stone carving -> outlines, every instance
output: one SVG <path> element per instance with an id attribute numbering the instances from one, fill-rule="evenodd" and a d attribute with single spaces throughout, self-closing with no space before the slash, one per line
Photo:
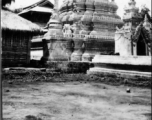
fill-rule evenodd
<path id="1" fill-rule="evenodd" d="M 70 24 L 65 24 L 63 27 L 63 33 L 68 34 L 72 34 L 72 26 L 71 28 Z"/>
<path id="2" fill-rule="evenodd" d="M 77 22 L 72 25 L 73 35 L 74 46 L 74 50 L 71 56 L 71 61 L 81 61 L 82 60 L 83 48 L 82 49 L 83 43 L 83 39 L 81 38 L 80 31 L 81 30 L 80 26 L 80 22 Z"/>
<path id="3" fill-rule="evenodd" d="M 51 15 L 50 20 L 54 19 L 57 20 L 59 19 L 59 15 L 56 9 L 52 14 L 52 17 Z"/>
<path id="4" fill-rule="evenodd" d="M 66 52 L 68 56 L 68 59 L 71 60 L 71 55 L 73 51 L 73 46 L 74 48 L 73 44 L 72 35 L 72 28 L 70 24 L 64 24 L 63 28 L 64 38 L 66 41 Z"/>
<path id="5" fill-rule="evenodd" d="M 60 11 L 62 13 L 61 17 L 63 22 L 63 24 L 70 24 L 72 29 L 74 46 L 74 51 L 71 56 L 71 60 L 80 60 L 84 58 L 89 57 L 89 51 L 91 55 L 90 57 L 98 53 L 106 53 L 110 52 L 112 48 L 110 48 L 111 46 L 111 42 L 112 40 L 114 45 L 114 34 L 117 26 L 121 25 L 122 23 L 119 16 L 116 13 L 118 7 L 114 1 L 114 0 L 110 2 L 107 0 L 69 0 L 65 2 L 61 8 Z M 67 25 L 63 27 L 65 33 L 71 33 L 67 27 L 66 29 Z M 106 49 L 106 47 L 108 43 L 110 47 Z M 87 35 L 91 35 L 91 37 L 86 37 Z M 83 46 L 84 47 L 86 48 L 84 50 Z M 64 15 L 62 14 L 65 13 Z"/>

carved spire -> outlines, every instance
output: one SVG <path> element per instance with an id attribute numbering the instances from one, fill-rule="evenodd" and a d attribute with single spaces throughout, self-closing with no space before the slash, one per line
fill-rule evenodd
<path id="1" fill-rule="evenodd" d="M 145 14 L 145 16 L 143 26 L 148 30 L 150 30 L 151 26 L 151 25 L 148 19 L 147 14 Z"/>
<path id="2" fill-rule="evenodd" d="M 131 6 L 135 6 L 136 4 L 135 0 L 130 0 L 130 2 L 128 4 Z"/>
<path id="3" fill-rule="evenodd" d="M 130 10 L 128 11 L 134 11 L 138 12 L 140 10 L 138 9 L 140 8 L 136 7 L 136 3 L 135 0 L 130 0 L 128 4 L 130 6 L 125 7 L 124 10 L 126 11 Z"/>
<path id="4" fill-rule="evenodd" d="M 148 22 L 148 18 L 146 13 L 144 20 L 144 22 Z"/>
<path id="5" fill-rule="evenodd" d="M 145 4 L 141 6 L 141 10 L 146 11 L 144 12 L 149 12 L 150 11 L 148 7 L 147 9 L 147 6 Z"/>
<path id="6" fill-rule="evenodd" d="M 54 9 L 57 10 L 58 10 L 59 5 L 57 4 L 59 3 L 58 0 L 54 0 Z"/>
<path id="7" fill-rule="evenodd" d="M 135 0 L 130 0 L 127 7 L 126 5 L 124 9 L 125 10 L 124 17 L 123 15 L 123 20 L 128 20 L 134 18 L 136 18 L 138 20 L 142 19 L 141 13 L 140 15 L 139 13 L 139 9 L 140 8 L 136 7 L 136 3 Z"/>

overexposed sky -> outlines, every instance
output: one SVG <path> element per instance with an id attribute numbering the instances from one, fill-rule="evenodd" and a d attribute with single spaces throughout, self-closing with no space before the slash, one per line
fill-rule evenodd
<path id="1" fill-rule="evenodd" d="M 37 2 L 41 0 L 15 0 L 15 3 L 12 3 L 11 8 L 19 8 L 27 6 Z M 129 1 L 131 0 L 115 0 L 115 1 L 119 8 L 118 9 L 117 13 L 121 18 L 123 16 L 124 10 L 124 6 L 127 6 Z M 141 7 L 142 5 L 146 5 L 151 11 L 151 0 L 135 0 L 136 2 L 136 7 L 142 8 Z M 59 0 L 59 8 L 63 2 L 63 0 Z M 49 0 L 53 3 L 54 3 L 54 0 Z"/>

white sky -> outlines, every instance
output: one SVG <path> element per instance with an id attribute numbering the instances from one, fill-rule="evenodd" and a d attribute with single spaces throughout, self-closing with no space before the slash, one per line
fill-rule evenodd
<path id="1" fill-rule="evenodd" d="M 41 1 L 39 0 L 15 0 L 15 3 L 12 3 L 11 8 L 18 8 L 27 6 L 37 2 L 37 1 Z M 124 10 L 124 6 L 127 6 L 129 1 L 131 0 L 115 0 L 115 1 L 119 8 L 118 9 L 117 13 L 121 18 L 123 16 Z M 136 2 L 136 6 L 140 8 L 141 8 L 142 5 L 146 5 L 151 11 L 151 0 L 135 0 Z M 63 0 L 59 0 L 59 8 L 63 2 Z M 54 0 L 49 0 L 53 3 L 54 3 Z"/>

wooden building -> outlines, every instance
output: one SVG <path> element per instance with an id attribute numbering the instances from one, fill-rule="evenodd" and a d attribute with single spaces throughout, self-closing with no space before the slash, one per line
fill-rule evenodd
<path id="1" fill-rule="evenodd" d="M 43 36 L 48 30 L 49 29 L 45 29 L 45 27 L 49 20 L 51 15 L 52 15 L 54 5 L 48 0 L 41 0 L 29 6 L 16 10 L 16 11 L 18 14 L 20 16 L 36 24 L 42 28 L 43 32 L 37 36 L 35 36 L 32 38 L 31 51 L 31 59 L 38 60 L 40 60 L 43 55 L 43 44 L 42 42 Z"/>
<path id="2" fill-rule="evenodd" d="M 32 22 L 37 24 L 41 27 L 44 28 L 46 24 L 49 20 L 51 15 L 52 15 L 54 5 L 48 0 L 42 0 L 38 2 L 29 6 L 19 9 L 21 10 L 17 12 L 19 12 L 18 15 Z"/>
<path id="3" fill-rule="evenodd" d="M 30 61 L 30 50 L 31 42 L 30 42 L 33 36 L 38 34 L 41 32 L 41 28 L 37 25 L 21 17 L 16 14 L 6 10 L 1 10 L 1 19 L 2 37 L 2 65 L 5 66 L 12 66 L 27 65 Z"/>

